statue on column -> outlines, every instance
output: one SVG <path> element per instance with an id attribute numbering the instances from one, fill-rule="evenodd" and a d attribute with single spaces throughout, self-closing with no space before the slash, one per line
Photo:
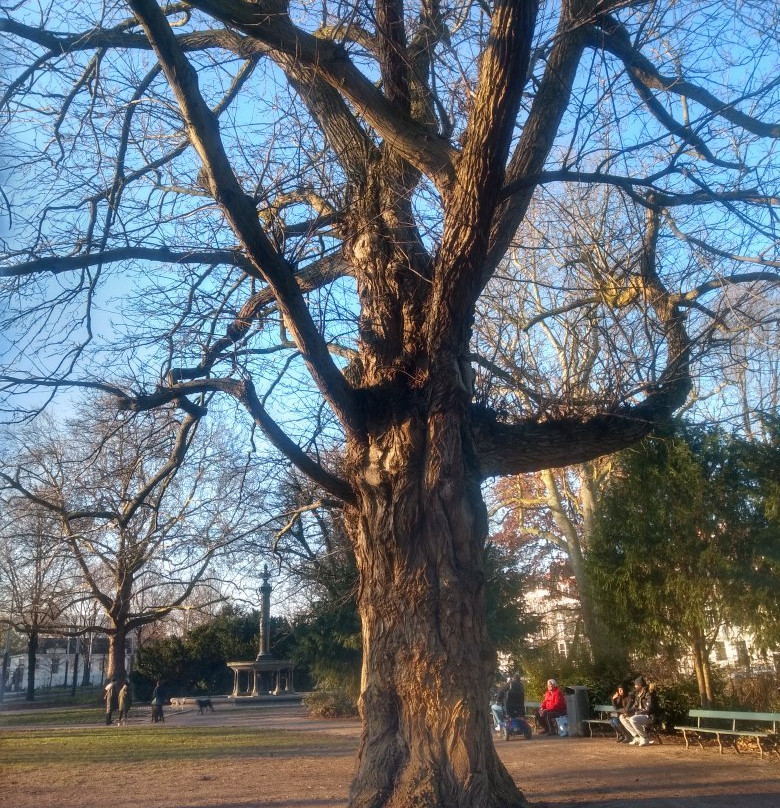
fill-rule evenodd
<path id="1" fill-rule="evenodd" d="M 232 697 L 241 699 L 258 698 L 266 696 L 295 695 L 293 680 L 293 663 L 289 660 L 277 660 L 270 651 L 271 632 L 270 627 L 270 597 L 272 589 L 269 582 L 271 575 L 266 564 L 261 575 L 263 582 L 259 589 L 260 597 L 260 614 L 257 658 L 252 662 L 227 662 L 228 666 L 234 671 L 234 688 Z M 241 693 L 240 676 L 245 671 L 249 677 L 247 691 Z M 272 689 L 263 686 L 263 674 L 272 678 Z M 281 672 L 285 673 L 284 687 L 282 687 Z"/>

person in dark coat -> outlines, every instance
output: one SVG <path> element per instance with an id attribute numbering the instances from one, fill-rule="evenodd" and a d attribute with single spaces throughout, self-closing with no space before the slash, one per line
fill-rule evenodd
<path id="1" fill-rule="evenodd" d="M 524 686 L 519 675 L 517 673 L 511 678 L 509 687 L 506 692 L 504 698 L 504 709 L 506 716 L 513 718 L 517 717 L 524 718 L 525 712 Z"/>
<path id="2" fill-rule="evenodd" d="M 619 717 L 622 725 L 633 737 L 629 745 L 645 746 L 649 744 L 648 729 L 653 723 L 658 712 L 659 703 L 655 688 L 649 688 L 644 678 L 640 676 L 634 681 L 635 689 L 629 715 Z"/>
<path id="3" fill-rule="evenodd" d="M 165 696 L 161 681 L 157 679 L 152 695 L 151 703 L 152 707 L 152 723 L 164 722 L 164 710 Z"/>

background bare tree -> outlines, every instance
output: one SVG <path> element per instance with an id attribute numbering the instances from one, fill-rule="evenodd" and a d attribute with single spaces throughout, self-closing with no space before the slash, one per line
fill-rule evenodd
<path id="1" fill-rule="evenodd" d="M 482 561 L 488 522 L 480 488 L 485 478 L 586 462 L 636 441 L 687 400 L 694 357 L 721 329 L 721 317 L 707 306 L 706 291 L 749 287 L 754 298 L 774 295 L 778 276 L 774 142 L 779 136 L 777 9 L 751 3 L 597 0 L 445 4 L 391 0 L 312 7 L 269 0 L 194 0 L 162 7 L 151 0 L 123 4 L 79 3 L 75 9 L 20 2 L 0 20 L 8 45 L 8 77 L 2 92 L 4 150 L 19 200 L 5 255 L 7 368 L 2 377 L 9 411 L 34 410 L 68 386 L 99 386 L 131 411 L 176 403 L 193 414 L 193 399 L 207 391 L 235 401 L 270 445 L 344 505 L 344 524 L 357 556 L 364 649 L 361 705 L 364 729 L 351 805 L 517 806 L 523 799 L 495 753 L 489 733 L 487 691 L 494 660 L 485 625 Z M 547 217 L 553 232 L 560 214 L 543 203 L 571 185 L 596 196 L 612 186 L 624 211 L 590 260 L 591 270 L 566 272 L 556 308 L 594 297 L 611 304 L 618 335 L 597 348 L 594 362 L 604 380 L 599 395 L 572 399 L 527 373 L 530 407 L 509 413 L 475 397 L 472 331 L 480 298 L 510 257 L 523 269 L 535 246 L 512 242 L 522 222 Z M 136 380 L 128 386 L 112 371 L 128 361 Z M 339 463 L 329 461 L 334 442 L 345 452 Z M 573 355 L 583 344 L 562 344 Z"/>
<path id="2" fill-rule="evenodd" d="M 619 193 L 610 188 L 599 194 L 575 188 L 542 200 L 544 214 L 525 221 L 516 234 L 514 250 L 501 273 L 492 279 L 479 303 L 475 334 L 478 399 L 511 419 L 566 406 L 597 409 L 609 407 L 616 389 L 633 381 L 641 387 L 646 359 L 655 350 L 647 331 L 647 321 L 635 316 L 638 291 L 629 274 L 617 279 L 609 267 L 629 267 L 638 255 L 635 240 L 639 231 Z M 692 359 L 694 388 L 686 406 L 702 417 L 741 424 L 749 432 L 756 415 L 776 411 L 771 382 L 779 355 L 772 344 L 777 335 L 776 323 L 751 284 L 690 286 L 699 277 L 690 264 L 680 279 L 676 298 L 691 310 L 688 328 L 699 333 Z M 580 602 L 584 631 L 598 668 L 610 670 L 625 654 L 597 614 L 585 563 L 593 528 L 594 510 L 614 465 L 610 457 L 602 457 L 574 466 L 501 479 L 495 487 L 496 506 L 502 513 L 501 537 L 513 544 L 520 539 L 548 546 L 539 556 L 538 572 L 543 574 L 556 559 L 564 558 L 577 587 L 573 593 Z M 681 256 L 676 231 L 671 231 L 668 249 L 690 263 L 692 257 Z M 708 409 L 709 398 L 717 402 L 713 412 Z"/>
<path id="3" fill-rule="evenodd" d="M 3 492 L 0 528 L 0 610 L 14 630 L 27 638 L 27 675 L 26 700 L 34 701 L 38 653 L 41 635 L 60 632 L 62 624 L 61 617 L 71 604 L 74 596 L 75 565 L 66 551 L 58 522 L 49 511 L 18 496 L 9 496 L 9 492 Z"/>
<path id="4" fill-rule="evenodd" d="M 256 510 L 263 498 L 254 488 L 249 503 L 239 490 L 244 481 L 236 471 L 230 451 L 213 435 L 196 439 L 197 418 L 186 415 L 180 419 L 170 409 L 135 417 L 116 413 L 92 401 L 93 411 L 59 428 L 49 419 L 22 432 L 11 444 L 15 461 L 0 468 L 0 482 L 45 515 L 54 530 L 61 557 L 69 559 L 76 575 L 69 582 L 71 595 L 93 599 L 100 606 L 100 619 L 79 629 L 105 633 L 109 640 L 107 678 L 124 678 L 127 633 L 161 619 L 173 610 L 185 606 L 196 587 L 211 588 L 211 600 L 222 598 L 218 580 L 209 577 L 211 564 L 256 524 Z"/>

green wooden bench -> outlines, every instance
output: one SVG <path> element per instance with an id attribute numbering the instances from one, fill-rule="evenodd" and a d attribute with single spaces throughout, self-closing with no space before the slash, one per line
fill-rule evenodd
<path id="1" fill-rule="evenodd" d="M 581 722 L 587 725 L 590 737 L 593 737 L 594 731 L 594 727 L 601 729 L 606 728 L 613 732 L 615 731 L 610 720 L 610 713 L 614 712 L 614 708 L 612 704 L 598 704 L 593 707 L 594 712 L 598 717 L 589 718 Z"/>
<path id="2" fill-rule="evenodd" d="M 740 752 L 737 741 L 742 737 L 755 739 L 762 759 L 765 751 L 774 751 L 780 756 L 778 745 L 780 726 L 780 713 L 764 713 L 718 710 L 693 709 L 688 712 L 688 718 L 696 720 L 696 725 L 684 726 L 676 726 L 677 730 L 682 732 L 687 749 L 692 738 L 704 749 L 702 741 L 706 736 L 714 736 L 717 741 L 720 753 L 723 754 L 724 742 L 732 745 L 736 752 Z"/>

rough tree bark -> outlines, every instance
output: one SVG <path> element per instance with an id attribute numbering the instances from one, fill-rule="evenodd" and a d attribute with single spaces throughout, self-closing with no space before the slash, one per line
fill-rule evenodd
<path id="1" fill-rule="evenodd" d="M 123 622 L 107 632 L 108 642 L 108 655 L 106 673 L 107 680 L 124 681 L 127 677 L 127 673 L 125 661 L 126 643 L 126 632 Z"/>
<path id="2" fill-rule="evenodd" d="M 382 436 L 374 435 L 367 445 L 351 447 L 349 457 L 356 483 L 357 503 L 348 510 L 347 526 L 353 541 L 361 578 L 359 603 L 363 626 L 363 680 L 361 708 L 364 724 L 358 769 L 351 789 L 352 806 L 467 805 L 519 805 L 522 797 L 495 753 L 491 737 L 487 689 L 495 663 L 484 620 L 484 582 L 481 569 L 487 521 L 473 457 L 473 444 L 461 413 L 434 412 L 411 418 L 403 410 Z"/>

